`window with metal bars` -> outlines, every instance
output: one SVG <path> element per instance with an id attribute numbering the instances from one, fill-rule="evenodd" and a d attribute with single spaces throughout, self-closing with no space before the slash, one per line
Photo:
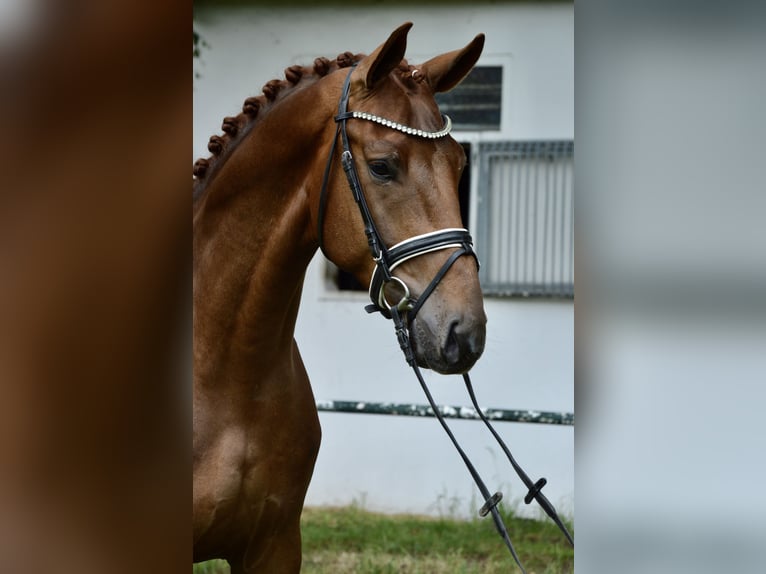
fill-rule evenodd
<path id="1" fill-rule="evenodd" d="M 482 263 L 480 278 L 486 295 L 574 297 L 573 236 L 573 140 L 561 141 L 526 141 L 482 142 L 478 146 L 479 166 L 477 228 L 473 234 L 477 242 L 476 249 Z"/>

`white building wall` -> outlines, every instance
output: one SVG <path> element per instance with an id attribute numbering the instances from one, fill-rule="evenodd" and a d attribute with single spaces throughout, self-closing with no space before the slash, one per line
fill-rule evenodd
<path id="1" fill-rule="evenodd" d="M 407 20 L 415 22 L 408 39 L 408 59 L 414 63 L 463 46 L 481 31 L 488 36 L 480 63 L 505 65 L 502 130 L 498 132 L 456 133 L 457 140 L 476 143 L 485 139 L 573 139 L 573 5 L 564 3 L 510 3 L 448 7 L 386 6 L 355 7 L 346 10 L 269 8 L 220 8 L 195 11 L 195 26 L 208 44 L 196 66 L 193 158 L 209 155 L 205 147 L 210 134 L 219 133 L 222 117 L 237 114 L 245 97 L 258 94 L 266 81 L 283 75 L 284 68 L 297 63 L 308 64 L 317 56 L 333 57 L 344 51 L 370 53 L 396 27 Z M 435 419 L 328 413 L 321 413 L 324 440 L 306 503 L 311 505 L 363 503 L 367 508 L 391 512 L 452 513 L 463 515 L 476 508 L 476 487 Z M 296 334 L 317 399 L 426 403 L 419 385 L 404 361 L 389 321 L 364 313 L 365 294 L 333 292 L 326 287 L 324 263 L 319 254 L 308 269 Z M 571 301 L 488 299 L 484 302 L 489 320 L 486 352 L 471 373 L 480 403 L 489 407 L 573 412 L 573 305 Z M 547 496 L 566 514 L 574 514 L 573 427 L 498 422 L 497 428 L 531 478 L 548 477 Z M 519 502 L 525 492 L 512 470 L 480 422 L 452 421 L 451 426 L 490 488 L 502 489 L 506 499 Z M 437 403 L 455 405 L 470 404 L 459 378 L 426 375 Z"/>

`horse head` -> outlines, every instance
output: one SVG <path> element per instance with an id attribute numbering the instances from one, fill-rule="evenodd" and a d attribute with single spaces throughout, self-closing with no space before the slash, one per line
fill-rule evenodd
<path id="1" fill-rule="evenodd" d="M 449 120 L 440 113 L 434 94 L 452 89 L 469 73 L 481 54 L 485 36 L 480 35 L 462 49 L 439 55 L 415 67 L 404 60 L 407 34 L 412 24 L 407 23 L 395 30 L 388 40 L 350 69 L 337 71 L 338 82 L 345 82 L 341 92 L 341 119 L 356 178 L 373 226 L 384 251 L 393 253 L 398 245 L 420 243 L 425 246 L 395 262 L 389 279 L 373 275 L 377 268 L 365 232 L 370 230 L 342 171 L 335 166 L 326 182 L 326 203 L 318 214 L 321 246 L 330 260 L 365 284 L 372 280 L 371 299 L 383 313 L 398 305 L 406 316 L 416 363 L 441 373 L 461 373 L 470 370 L 484 350 L 486 318 L 478 275 L 478 264 L 470 248 L 470 236 L 463 228 L 458 197 L 458 185 L 466 160 L 463 149 L 449 134 Z M 334 146 L 329 158 L 336 163 L 342 150 Z M 453 256 L 462 242 L 464 256 Z M 338 100 L 327 105 L 338 107 Z"/>

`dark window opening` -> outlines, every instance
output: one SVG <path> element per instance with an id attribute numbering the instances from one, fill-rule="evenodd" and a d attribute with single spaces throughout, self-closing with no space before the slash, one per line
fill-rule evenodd
<path id="1" fill-rule="evenodd" d="M 336 281 L 338 290 L 345 291 L 367 291 L 367 287 L 363 285 L 351 274 L 341 269 L 337 269 L 337 274 Z"/>
<path id="2" fill-rule="evenodd" d="M 463 227 L 470 231 L 469 224 L 470 185 L 471 179 L 471 147 L 470 143 L 461 143 L 466 156 L 466 165 L 460 179 L 458 186 L 458 193 L 461 216 Z"/>

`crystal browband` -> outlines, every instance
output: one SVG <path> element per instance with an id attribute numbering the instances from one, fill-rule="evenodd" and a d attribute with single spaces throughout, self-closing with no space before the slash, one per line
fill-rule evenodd
<path id="1" fill-rule="evenodd" d="M 429 139 L 436 139 L 444 137 L 449 134 L 452 128 L 452 123 L 450 118 L 446 115 L 442 114 L 445 124 L 441 130 L 434 132 L 430 132 L 406 126 L 370 113 L 353 111 L 351 117 L 358 119 L 368 120 L 399 131 L 408 134 Z"/>

